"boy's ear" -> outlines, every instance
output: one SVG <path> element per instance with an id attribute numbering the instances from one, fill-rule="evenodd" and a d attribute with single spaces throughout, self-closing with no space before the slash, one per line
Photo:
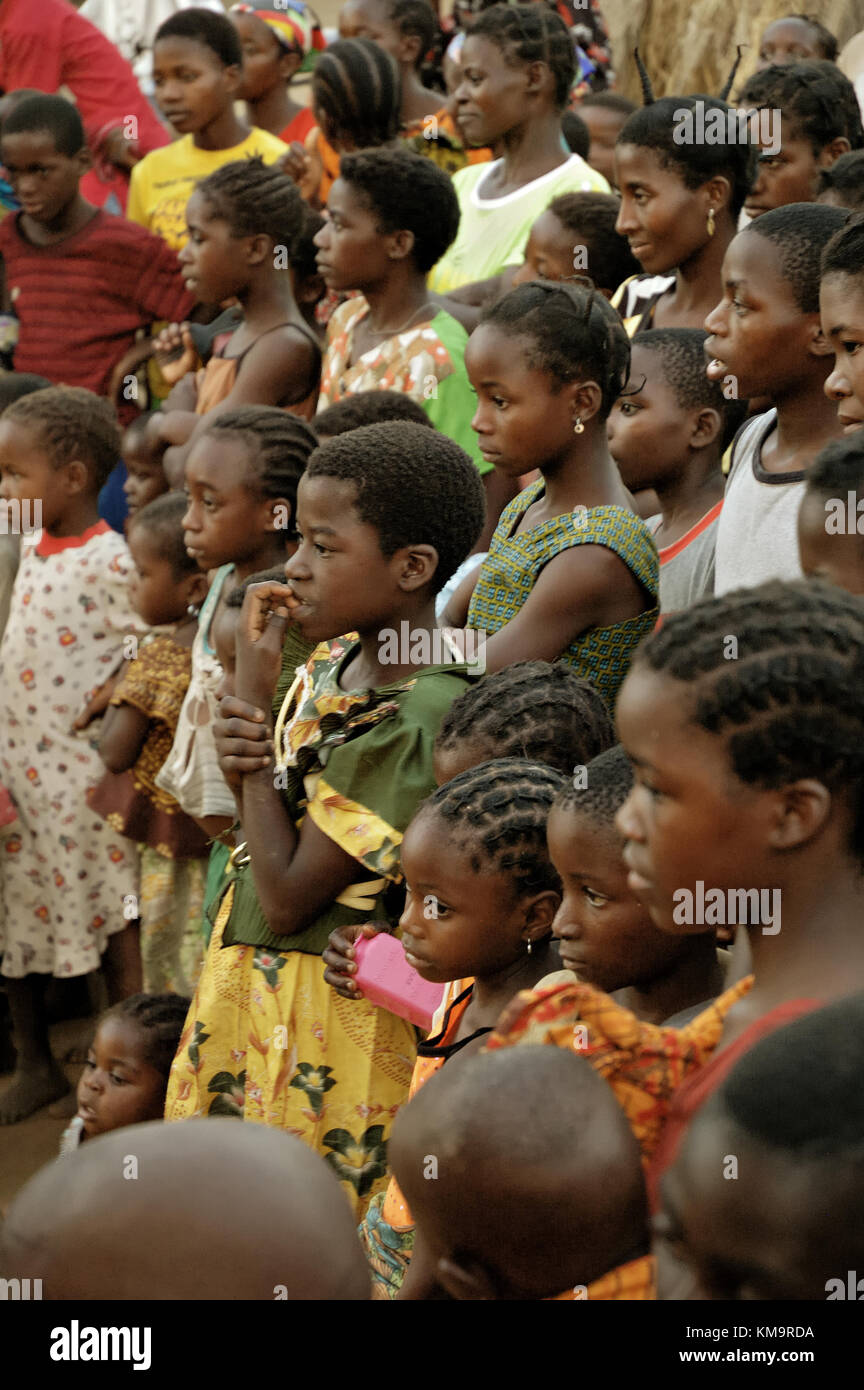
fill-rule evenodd
<path id="1" fill-rule="evenodd" d="M 812 321 L 810 328 L 808 348 L 809 354 L 818 357 L 835 356 L 835 348 L 823 332 L 819 315 L 815 314 L 809 316 Z"/>
<path id="2" fill-rule="evenodd" d="M 439 560 L 438 553 L 434 546 L 423 544 L 416 544 L 399 551 L 393 558 L 397 561 L 398 567 L 397 572 L 399 585 L 403 592 L 414 592 L 430 582 L 438 566 Z"/>
<path id="3" fill-rule="evenodd" d="M 81 460 L 73 459 L 63 467 L 67 495 L 72 496 L 85 491 L 89 485 L 90 475 L 87 465 Z"/>
<path id="4" fill-rule="evenodd" d="M 784 850 L 800 847 L 812 839 L 821 831 L 831 813 L 832 795 L 828 788 L 818 779 L 809 778 L 799 780 L 777 790 L 775 812 L 769 838 L 771 849 Z"/>
<path id="5" fill-rule="evenodd" d="M 844 136 L 838 136 L 821 148 L 817 162 L 820 168 L 828 168 L 843 154 L 851 151 L 851 144 L 848 138 Z"/>
<path id="6" fill-rule="evenodd" d="M 441 1286 L 455 1301 L 497 1301 L 497 1292 L 493 1278 L 482 1264 L 470 1257 L 457 1256 L 453 1258 L 441 1257 L 437 1262 L 435 1269 L 437 1281 Z"/>
<path id="7" fill-rule="evenodd" d="M 693 412 L 690 441 L 692 447 L 698 449 L 706 448 L 715 442 L 721 433 L 723 425 L 722 415 L 719 411 L 711 407 L 706 407 Z"/>

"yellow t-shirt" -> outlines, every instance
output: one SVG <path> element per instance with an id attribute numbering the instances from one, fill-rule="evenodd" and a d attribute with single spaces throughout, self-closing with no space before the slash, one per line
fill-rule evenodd
<path id="1" fill-rule="evenodd" d="M 185 213 L 186 204 L 196 184 L 222 165 L 259 154 L 266 163 L 274 163 L 287 149 L 286 144 L 268 132 L 254 128 L 242 143 L 226 149 L 204 150 L 197 147 L 191 134 L 147 155 L 132 169 L 126 216 L 164 239 L 169 246 L 179 251 L 187 240 Z"/>

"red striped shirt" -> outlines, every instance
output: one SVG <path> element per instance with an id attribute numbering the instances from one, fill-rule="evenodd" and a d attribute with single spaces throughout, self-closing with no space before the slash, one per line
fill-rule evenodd
<path id="1" fill-rule="evenodd" d="M 123 218 L 99 211 L 79 232 L 44 248 L 31 245 L 17 228 L 21 214 L 9 215 L 0 223 L 0 245 L 12 307 L 21 324 L 13 361 L 16 371 L 42 374 L 54 383 L 83 387 L 104 395 L 113 368 L 135 340 L 136 331 L 159 320 L 180 321 L 187 318 L 195 301 L 184 285 L 177 256 L 161 239 Z"/>

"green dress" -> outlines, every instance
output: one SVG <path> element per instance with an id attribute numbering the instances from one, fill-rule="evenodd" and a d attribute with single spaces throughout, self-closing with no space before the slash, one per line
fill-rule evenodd
<path id="1" fill-rule="evenodd" d="M 621 506 L 607 505 L 560 515 L 517 535 L 513 534 L 526 511 L 546 491 L 542 477 L 513 499 L 504 510 L 481 568 L 469 607 L 467 626 L 492 635 L 514 618 L 527 601 L 542 569 L 550 560 L 567 549 L 586 544 L 603 546 L 619 555 L 652 600 L 651 606 L 637 616 L 609 626 L 590 628 L 576 638 L 560 657 L 594 685 L 611 709 L 629 666 L 635 646 L 654 628 L 658 617 L 659 563 L 655 542 L 643 520 Z"/>

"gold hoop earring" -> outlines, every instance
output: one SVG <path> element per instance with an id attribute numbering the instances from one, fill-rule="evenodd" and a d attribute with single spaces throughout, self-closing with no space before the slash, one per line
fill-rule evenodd
<path id="1" fill-rule="evenodd" d="M 707 230 L 709 237 L 713 237 L 716 229 L 715 224 L 715 211 L 712 206 L 709 210 L 707 221 Z"/>
<path id="2" fill-rule="evenodd" d="M 581 417 L 577 417 L 574 426 L 574 434 L 581 434 L 584 430 L 584 425 L 582 421 Z"/>

